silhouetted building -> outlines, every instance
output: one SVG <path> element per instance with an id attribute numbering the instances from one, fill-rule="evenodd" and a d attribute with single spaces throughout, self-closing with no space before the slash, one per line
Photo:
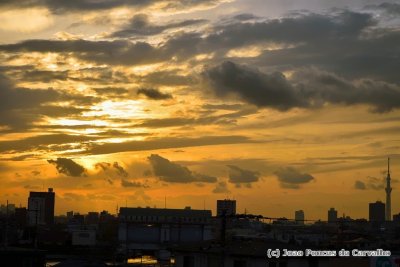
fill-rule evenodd
<path id="1" fill-rule="evenodd" d="M 68 221 L 73 219 L 74 212 L 72 211 L 68 211 L 66 214 L 67 219 Z"/>
<path id="2" fill-rule="evenodd" d="M 391 221 L 391 193 L 392 189 L 391 186 L 390 167 L 390 158 L 388 158 L 388 166 L 386 182 L 386 186 L 385 190 L 386 194 L 386 206 L 385 217 L 386 221 Z"/>
<path id="3" fill-rule="evenodd" d="M 119 217 L 119 241 L 130 249 L 139 249 L 156 250 L 174 244 L 181 244 L 205 241 L 212 239 L 212 230 L 211 223 L 212 215 L 210 210 L 174 209 L 140 208 L 120 208 Z"/>
<path id="4" fill-rule="evenodd" d="M 98 224 L 99 222 L 99 213 L 97 212 L 88 212 L 87 216 L 86 214 L 85 223 L 88 224 Z"/>
<path id="5" fill-rule="evenodd" d="M 66 216 L 64 215 L 58 215 L 60 216 L 55 216 L 54 219 L 54 223 L 60 225 L 64 225 L 68 224 L 68 220 Z"/>
<path id="6" fill-rule="evenodd" d="M 400 213 L 398 214 L 393 215 L 393 221 L 397 223 L 400 223 Z"/>
<path id="7" fill-rule="evenodd" d="M 28 215 L 29 225 L 52 225 L 54 222 L 54 214 L 55 198 L 55 194 L 52 188 L 48 188 L 48 192 L 30 192 L 28 200 Z"/>
<path id="8" fill-rule="evenodd" d="M 236 215 L 236 200 L 233 200 L 226 199 L 222 200 L 217 200 L 217 216 L 221 216 L 225 214 L 225 216 L 229 216 Z"/>
<path id="9" fill-rule="evenodd" d="M 374 222 L 381 222 L 385 221 L 385 204 L 380 201 L 378 201 L 374 203 L 369 203 L 369 221 Z"/>
<path id="10" fill-rule="evenodd" d="M 117 218 L 116 217 L 108 212 L 109 211 L 103 210 L 104 211 L 100 212 L 99 219 L 99 223 L 105 223 L 113 221 Z"/>
<path id="11" fill-rule="evenodd" d="M 27 224 L 27 209 L 24 207 L 20 208 L 15 208 L 15 215 L 16 225 L 20 228 L 24 228 Z"/>
<path id="12" fill-rule="evenodd" d="M 305 214 L 304 216 L 304 211 L 302 210 L 297 210 L 299 211 L 295 211 L 295 220 L 297 224 L 304 224 Z"/>
<path id="13" fill-rule="evenodd" d="M 330 210 L 328 210 L 328 223 L 333 223 L 337 222 L 337 210 L 333 209 L 335 208 L 330 208 Z"/>
<path id="14" fill-rule="evenodd" d="M 84 224 L 84 215 L 82 215 L 78 213 L 76 213 L 75 215 L 74 213 L 72 220 L 70 222 L 71 224 L 82 225 Z"/>
<path id="15" fill-rule="evenodd" d="M 15 204 L 9 204 L 5 205 L 1 205 L 0 208 L 0 213 L 3 214 L 11 214 L 15 212 Z"/>

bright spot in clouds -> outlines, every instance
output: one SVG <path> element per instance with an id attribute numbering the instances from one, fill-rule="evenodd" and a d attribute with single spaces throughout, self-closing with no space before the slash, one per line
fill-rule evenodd
<path id="1" fill-rule="evenodd" d="M 28 9 L 17 9 L 5 11 L 1 13 L 0 20 L 0 29 L 5 31 L 26 32 L 36 32 L 44 29 L 48 27 L 53 24 L 53 19 L 49 11 L 45 8 L 30 8 Z"/>

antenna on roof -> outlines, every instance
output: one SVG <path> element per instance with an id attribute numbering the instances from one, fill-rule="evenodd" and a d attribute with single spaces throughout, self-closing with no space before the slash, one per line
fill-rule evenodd
<path id="1" fill-rule="evenodd" d="M 167 207 L 167 200 L 165 195 L 165 210 Z"/>

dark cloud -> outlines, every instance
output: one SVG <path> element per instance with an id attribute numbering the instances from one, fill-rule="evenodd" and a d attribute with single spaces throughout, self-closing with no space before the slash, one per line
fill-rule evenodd
<path id="1" fill-rule="evenodd" d="M 232 183 L 237 184 L 235 185 L 239 187 L 242 183 L 250 187 L 251 183 L 259 181 L 259 176 L 260 176 L 259 172 L 242 169 L 236 166 L 232 165 L 227 165 L 229 169 L 229 182 Z"/>
<path id="2" fill-rule="evenodd" d="M 224 181 L 220 181 L 222 182 L 218 182 L 212 192 L 217 194 L 224 193 L 228 193 L 230 192 L 228 188 L 228 184 Z"/>
<path id="3" fill-rule="evenodd" d="M 120 176 L 125 177 L 129 176 L 128 175 L 127 171 L 121 166 L 117 163 L 119 162 L 114 162 L 113 164 L 113 168 L 117 170 L 117 174 Z"/>
<path id="4" fill-rule="evenodd" d="M 351 82 L 334 74 L 322 71 L 312 70 L 301 71 L 296 74 L 294 78 L 297 84 L 297 90 L 302 92 L 304 96 L 309 102 L 309 106 L 318 106 L 326 103 L 350 105 L 361 104 L 366 104 L 371 106 L 374 112 L 387 112 L 400 107 L 400 86 L 385 82 L 368 79 L 362 79 Z"/>
<path id="5" fill-rule="evenodd" d="M 207 69 L 203 75 L 210 84 L 210 88 L 220 97 L 224 97 L 235 94 L 242 98 L 243 100 L 261 107 L 265 106 L 274 108 L 280 110 L 286 110 L 295 107 L 302 107 L 308 105 L 295 90 L 282 73 L 265 74 L 255 70 L 227 61 L 215 67 Z"/>
<path id="6" fill-rule="evenodd" d="M 231 49 L 250 45 L 270 43 L 271 44 L 289 44 L 304 47 L 319 45 L 327 48 L 328 42 L 332 41 L 344 43 L 347 39 L 357 39 L 359 34 L 367 27 L 375 25 L 372 15 L 347 11 L 330 15 L 309 13 L 301 16 L 287 17 L 281 19 L 267 20 L 259 22 L 242 22 L 235 20 L 229 24 L 218 25 L 214 27 L 210 34 L 206 35 L 191 33 L 187 33 L 176 36 L 168 41 L 164 47 L 167 50 L 180 50 L 179 54 L 206 53 L 214 52 L 218 55 L 223 55 Z M 266 53 L 270 51 L 266 46 Z"/>
<path id="7" fill-rule="evenodd" d="M 245 101 L 256 105 L 260 107 L 268 107 L 280 110 L 286 110 L 297 107 L 309 108 L 322 106 L 327 103 L 348 105 L 361 104 L 367 104 L 372 106 L 374 111 L 379 112 L 386 112 L 400 107 L 400 87 L 396 85 L 367 79 L 360 80 L 352 83 L 334 74 L 316 70 L 299 71 L 290 82 L 282 73 L 266 74 L 250 68 L 230 62 L 225 62 L 220 65 L 206 70 L 203 74 L 211 89 L 220 97 L 226 97 L 230 95 L 236 95 Z"/>
<path id="8" fill-rule="evenodd" d="M 355 188 L 358 189 L 367 190 L 365 189 L 371 190 L 375 190 L 379 191 L 384 190 L 386 183 L 386 179 L 385 177 L 381 178 L 373 177 L 374 176 L 369 176 L 363 181 L 356 181 L 356 183 Z M 361 186 L 357 186 L 358 183 Z"/>
<path id="9" fill-rule="evenodd" d="M 389 28 L 381 28 L 373 30 L 378 24 L 371 14 L 348 11 L 341 11 L 328 14 L 318 14 L 308 13 L 301 15 L 285 17 L 281 19 L 269 20 L 258 22 L 238 22 L 215 26 L 211 34 L 191 33 L 176 35 L 165 43 L 163 49 L 171 54 L 175 51 L 179 51 L 175 56 L 182 59 L 201 53 L 214 53 L 216 59 L 223 59 L 230 49 L 241 48 L 250 45 L 257 45 L 264 49 L 261 55 L 253 59 L 248 59 L 252 64 L 272 69 L 289 69 L 313 66 L 337 73 L 351 79 L 367 77 L 395 82 L 400 82 L 396 69 L 400 68 L 400 63 L 397 59 L 398 48 L 395 44 L 400 41 L 400 33 Z M 281 46 L 281 48 L 270 50 L 269 45 Z M 376 69 L 377 64 L 381 67 Z"/>
<path id="10" fill-rule="evenodd" d="M 113 164 L 106 162 L 99 162 L 94 165 L 96 169 L 100 169 L 105 172 L 106 172 L 112 168 L 115 170 L 116 174 L 120 177 L 125 177 L 125 178 L 129 176 L 128 172 L 117 162 L 114 162 Z"/>
<path id="11" fill-rule="evenodd" d="M 212 183 L 217 182 L 217 178 L 213 176 L 206 175 L 198 173 L 193 173 L 193 175 L 194 179 L 198 182 L 205 183 Z"/>
<path id="12" fill-rule="evenodd" d="M 99 63 L 118 65 L 125 65 L 146 64 L 153 63 L 168 59 L 168 55 L 164 54 L 160 50 L 155 48 L 149 44 L 144 42 L 134 42 L 120 40 L 112 41 L 97 41 L 75 40 L 67 40 L 63 41 L 59 40 L 29 40 L 16 44 L 0 45 L 0 51 L 17 52 L 29 51 L 34 52 L 43 52 L 72 53 L 77 57 L 87 61 L 91 61 Z"/>
<path id="13" fill-rule="evenodd" d="M 108 170 L 111 166 L 111 164 L 106 162 L 99 162 L 94 165 L 96 169 L 102 169 L 104 171 Z"/>
<path id="14" fill-rule="evenodd" d="M 381 9 L 385 11 L 390 15 L 396 15 L 400 14 L 400 4 L 394 3 L 384 3 L 377 5 L 372 5 L 367 7 L 369 7 L 375 9 Z"/>
<path id="15" fill-rule="evenodd" d="M 132 181 L 134 182 L 125 179 L 121 179 L 121 186 L 124 187 L 128 187 L 141 188 L 139 187 L 143 188 L 147 188 L 148 186 L 144 184 L 143 184 L 140 182 L 136 182 Z"/>
<path id="16" fill-rule="evenodd" d="M 58 158 L 55 160 L 47 160 L 49 163 L 55 165 L 58 172 L 66 175 L 75 177 L 86 176 L 85 171 L 86 171 L 84 167 L 78 164 L 72 160 L 67 158 Z"/>
<path id="17" fill-rule="evenodd" d="M 357 180 L 356 182 L 355 180 L 354 188 L 360 190 L 365 190 L 366 188 L 366 186 L 364 182 Z"/>
<path id="18" fill-rule="evenodd" d="M 127 24 L 121 29 L 111 34 L 111 37 L 134 37 L 144 35 L 155 35 L 163 32 L 169 29 L 180 28 L 195 25 L 206 22 L 206 20 L 199 19 L 195 19 L 187 20 L 176 22 L 171 22 L 165 23 L 161 25 L 152 24 L 149 19 L 148 15 L 144 14 L 138 14 L 130 19 L 128 26 Z"/>
<path id="19" fill-rule="evenodd" d="M 246 13 L 241 13 L 243 14 L 234 15 L 232 19 L 241 21 L 245 21 L 252 20 L 260 18 L 261 17 L 258 17 L 252 14 Z"/>
<path id="20" fill-rule="evenodd" d="M 1 93 L 0 102 L 0 125 L 4 125 L 9 126 L 15 128 L 19 128 L 23 125 L 30 123 L 33 119 L 30 115 L 20 111 L 34 108 L 42 104 L 58 100 L 60 97 L 59 93 L 54 90 L 50 89 L 44 90 L 32 90 L 24 88 L 15 88 L 14 84 L 8 79 L 2 75 L 0 75 L 0 89 Z"/>
<path id="21" fill-rule="evenodd" d="M 188 147 L 203 146 L 214 145 L 227 144 L 250 143 L 256 142 L 244 136 L 204 136 L 197 138 L 174 137 L 158 138 L 150 139 L 143 141 L 131 141 L 119 143 L 91 144 L 91 147 L 87 151 L 88 154 L 106 154 L 130 151 L 138 151 L 151 150 L 171 148 L 179 148 Z"/>
<path id="22" fill-rule="evenodd" d="M 286 167 L 284 168 L 280 168 L 279 170 L 275 171 L 275 175 L 276 175 L 280 183 L 283 188 L 298 189 L 299 189 L 301 185 L 308 183 L 316 179 L 310 174 L 306 173 L 302 173 L 298 170 L 292 167 Z"/>
<path id="23" fill-rule="evenodd" d="M 7 158 L 3 158 L 3 160 L 18 161 L 23 161 L 29 159 L 35 158 L 36 155 L 34 154 L 25 154 L 21 155 L 13 157 Z"/>
<path id="24" fill-rule="evenodd" d="M 156 71 L 148 74 L 144 76 L 140 76 L 134 77 L 137 79 L 141 82 L 143 83 L 160 86 L 160 85 L 165 86 L 176 86 L 189 85 L 194 83 L 195 81 L 195 77 L 188 75 L 183 75 L 179 74 L 178 75 L 176 71 L 170 71 L 164 70 L 166 71 Z"/>
<path id="25" fill-rule="evenodd" d="M 13 130 L 25 130 L 28 128 L 33 127 L 34 122 L 42 120 L 44 116 L 57 117 L 61 116 L 76 115 L 88 110 L 89 109 L 74 106 L 73 104 L 80 105 L 87 105 L 95 103 L 100 100 L 93 97 L 75 94 L 70 94 L 62 93 L 54 89 L 32 89 L 15 87 L 15 85 L 8 79 L 2 75 L 0 75 L 0 88 L 1 92 L 0 103 L 0 125 L 6 126 Z M 59 101 L 70 102 L 72 106 L 57 106 L 53 104 L 59 102 Z"/>
<path id="26" fill-rule="evenodd" d="M 95 137 L 91 137 L 80 135 L 56 134 L 46 134 L 44 135 L 40 135 L 29 137 L 23 139 L 6 141 L 0 141 L 0 152 L 14 152 L 33 151 L 33 150 L 37 151 L 47 149 L 49 145 L 62 145 L 70 143 L 82 143 L 98 139 Z"/>
<path id="27" fill-rule="evenodd" d="M 301 15 L 284 17 L 280 19 L 267 20 L 255 23 L 251 22 L 241 23 L 237 23 L 221 26 L 221 32 L 214 34 L 224 40 L 226 44 L 230 44 L 229 47 L 246 44 L 250 41 L 255 42 L 262 40 L 267 41 L 271 41 L 279 43 L 293 43 L 297 44 L 301 42 L 323 42 L 340 37 L 341 38 L 354 38 L 365 28 L 377 24 L 371 14 L 360 13 L 349 11 L 342 11 L 337 13 L 327 14 L 322 14 L 308 13 Z M 239 40 L 240 35 L 243 39 Z"/>
<path id="28" fill-rule="evenodd" d="M 185 183 L 200 182 L 213 183 L 217 181 L 217 178 L 201 174 L 195 173 L 191 171 L 186 167 L 170 161 L 167 159 L 160 156 L 156 154 L 152 154 L 148 159 L 153 169 L 154 175 L 160 178 L 160 180 L 167 182 L 176 183 Z"/>
<path id="29" fill-rule="evenodd" d="M 143 95 L 147 97 L 148 99 L 157 100 L 162 100 L 171 99 L 172 97 L 172 95 L 171 94 L 163 93 L 156 89 L 148 88 L 149 89 L 143 88 L 141 90 L 140 88 L 137 92 L 138 95 Z"/>
<path id="30" fill-rule="evenodd" d="M 233 20 L 231 23 L 215 26 L 205 33 L 201 32 L 184 32 L 172 34 L 166 42 L 156 47 L 144 42 L 133 42 L 125 40 L 101 41 L 70 40 L 66 41 L 44 40 L 32 40 L 14 44 L 0 46 L 0 50 L 11 52 L 24 51 L 72 53 L 81 59 L 96 62 L 100 64 L 125 65 L 147 64 L 169 60 L 186 60 L 199 54 L 212 53 L 216 54 L 213 60 L 223 61 L 230 50 L 245 47 L 249 45 L 256 45 L 263 49 L 262 55 L 246 61 L 253 65 L 277 70 L 289 70 L 312 66 L 339 74 L 349 79 L 369 78 L 399 83 L 400 79 L 396 70 L 400 68 L 400 62 L 397 58 L 398 48 L 396 44 L 400 42 L 400 33 L 390 28 L 377 28 L 378 23 L 372 14 L 347 11 L 341 11 L 328 14 L 317 14 L 309 13 L 272 20 L 268 20 L 253 22 Z M 285 83 L 278 74 L 268 77 L 272 81 Z M 268 45 L 281 46 L 281 49 L 269 50 Z"/>
<path id="31" fill-rule="evenodd" d="M 153 5 L 160 4 L 160 1 L 156 0 L 95 0 L 97 1 L 89 0 L 67 0 L 69 1 L 61 0 L 21 0 L 17 1 L 9 0 L 1 0 L 0 6 L 7 7 L 21 8 L 32 7 L 44 7 L 49 8 L 52 12 L 57 13 L 97 11 L 106 10 L 114 8 L 123 7 L 145 8 Z M 169 9 L 185 9 L 201 5 L 214 5 L 219 2 L 216 0 L 167 0 L 161 1 L 162 7 Z"/>
<path id="32" fill-rule="evenodd" d="M 69 71 L 55 71 L 35 70 L 31 70 L 29 71 L 23 72 L 23 76 L 22 79 L 26 81 L 35 82 L 44 82 L 46 83 L 57 80 L 60 81 L 64 81 L 68 79 L 69 75 Z"/>

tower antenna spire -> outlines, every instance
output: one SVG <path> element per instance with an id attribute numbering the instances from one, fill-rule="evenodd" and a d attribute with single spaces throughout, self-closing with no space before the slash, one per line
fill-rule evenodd
<path id="1" fill-rule="evenodd" d="M 388 168 L 386 180 L 386 186 L 385 190 L 386 194 L 386 208 L 385 217 L 386 221 L 391 221 L 391 195 L 392 189 L 391 185 L 390 168 L 390 157 L 388 157 Z"/>

